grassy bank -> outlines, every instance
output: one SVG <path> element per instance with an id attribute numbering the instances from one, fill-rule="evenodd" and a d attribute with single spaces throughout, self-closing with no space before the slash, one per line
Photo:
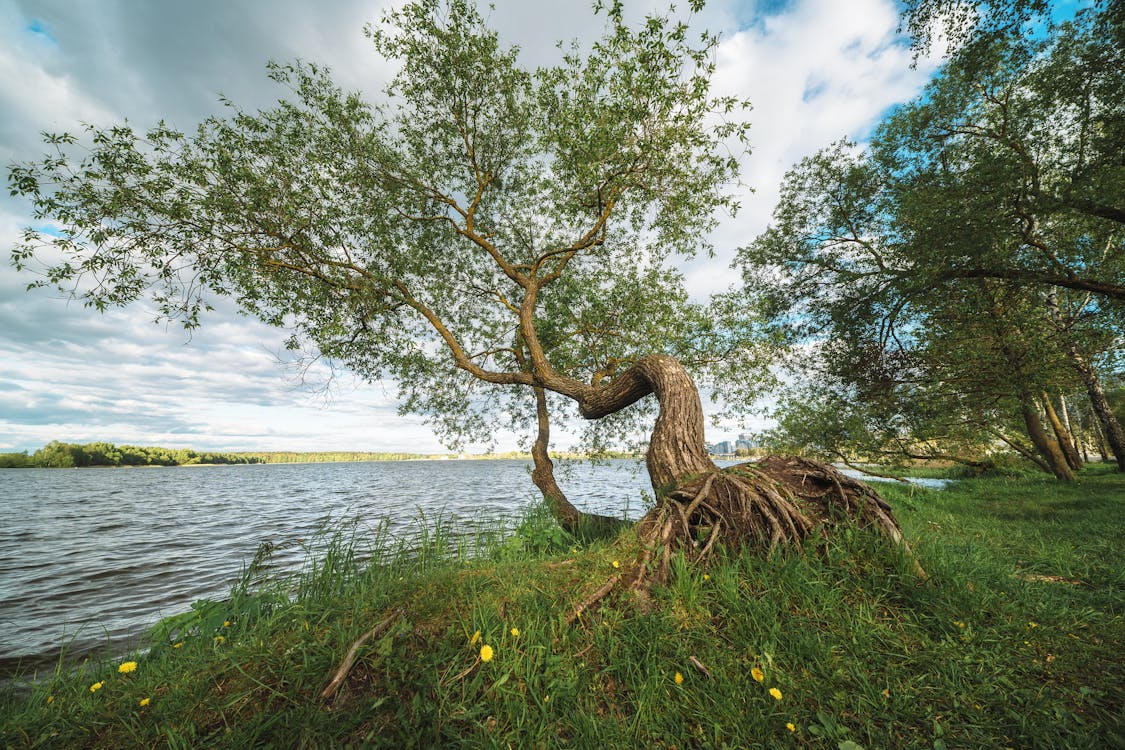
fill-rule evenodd
<path id="1" fill-rule="evenodd" d="M 611 575 L 622 544 L 579 545 L 533 513 L 515 536 L 458 548 L 440 528 L 430 528 L 409 551 L 377 535 L 344 531 L 313 555 L 299 579 L 255 584 L 253 570 L 228 603 L 206 606 L 164 624 L 160 643 L 148 653 L 79 668 L 0 695 L 0 745 L 7 747 L 247 746 L 542 747 L 1106 748 L 1122 746 L 1122 537 L 1125 477 L 1095 469 L 1072 487 L 1037 479 L 964 481 L 940 492 L 883 485 L 931 578 L 921 583 L 898 555 L 864 533 L 843 534 L 821 553 L 725 557 L 704 570 L 679 569 L 648 615 L 606 606 L 566 628 L 561 620 L 578 598 Z M 399 611 L 386 631 L 362 645 L 357 663 L 333 700 L 318 698 L 349 647 L 361 634 Z M 373 548 L 385 561 L 377 566 L 359 562 Z"/>

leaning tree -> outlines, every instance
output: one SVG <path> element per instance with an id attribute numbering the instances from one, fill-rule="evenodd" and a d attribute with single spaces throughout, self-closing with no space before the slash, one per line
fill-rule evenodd
<path id="1" fill-rule="evenodd" d="M 746 145 L 745 102 L 711 93 L 714 36 L 692 37 L 684 21 L 654 15 L 632 30 L 617 3 L 608 11 L 605 34 L 584 53 L 571 46 L 556 67 L 527 71 L 466 0 L 415 0 L 367 30 L 378 54 L 401 63 L 378 107 L 334 86 L 327 71 L 312 64 L 271 65 L 271 76 L 293 93 L 272 109 L 247 113 L 230 104 L 229 116 L 208 119 L 192 134 L 162 124 L 140 136 L 126 125 L 46 137 L 54 151 L 42 161 L 11 168 L 12 189 L 34 201 L 37 218 L 55 222 L 58 232 L 30 231 L 12 256 L 18 267 L 49 259 L 43 282 L 70 290 L 98 309 L 149 298 L 163 315 L 196 327 L 213 294 L 232 297 L 243 311 L 292 332 L 291 347 L 309 346 L 365 378 L 397 381 L 404 410 L 427 415 L 447 436 L 486 432 L 499 409 L 538 424 L 536 480 L 547 496 L 556 491 L 546 454 L 549 396 L 570 400 L 587 420 L 613 419 L 652 393 L 659 410 L 647 449 L 647 467 L 659 502 L 638 525 L 642 543 L 620 584 L 642 590 L 647 581 L 664 578 L 674 549 L 698 560 L 718 544 L 770 546 L 802 539 L 827 520 L 851 516 L 900 538 L 889 508 L 869 489 L 820 464 L 780 459 L 721 473 L 707 456 L 701 400 L 684 361 L 706 374 L 721 373 L 745 384 L 746 336 L 735 327 L 720 327 L 689 302 L 669 259 L 705 252 L 716 212 L 733 209 L 739 156 Z"/>

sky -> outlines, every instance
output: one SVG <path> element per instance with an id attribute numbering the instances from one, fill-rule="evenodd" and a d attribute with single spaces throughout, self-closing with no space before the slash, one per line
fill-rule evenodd
<path id="1" fill-rule="evenodd" d="M 0 377 L 0 452 L 34 450 L 51 440 L 188 447 L 200 450 L 330 450 L 440 452 L 445 449 L 420 417 L 398 416 L 394 383 L 361 383 L 343 374 L 328 393 L 278 361 L 286 335 L 221 305 L 190 335 L 178 326 L 154 323 L 154 313 L 142 304 L 99 314 L 50 290 L 24 291 L 34 277 L 5 263 L 24 226 L 35 224 L 28 202 L 0 196 Z M 44 153 L 40 132 L 75 131 L 82 122 L 105 126 L 125 120 L 142 130 L 162 119 L 185 131 L 221 109 L 220 93 L 245 108 L 267 107 L 281 94 L 266 77 L 265 62 L 301 59 L 329 66 L 337 82 L 376 101 L 393 68 L 376 56 L 362 28 L 378 19 L 389 0 L 196 0 L 190 3 L 147 0 L 0 0 L 0 165 L 36 159 Z M 887 110 L 916 96 L 935 69 L 932 59 L 913 66 L 907 41 L 896 35 L 898 17 L 894 0 L 713 0 L 693 23 L 721 33 L 714 87 L 752 100 L 752 152 L 742 164 L 742 212 L 720 224 L 713 237 L 717 257 L 684 265 L 690 291 L 700 299 L 738 279 L 730 264 L 736 250 L 767 227 L 784 172 L 799 160 L 845 135 L 862 141 Z M 555 61 L 557 40 L 592 40 L 604 22 L 593 15 L 590 0 L 496 0 L 489 16 L 504 42 L 521 46 L 521 59 L 532 67 Z M 719 441 L 765 424 L 758 418 L 744 424 L 724 423 L 708 429 L 708 440 Z M 648 0 L 626 2 L 633 16 L 665 5 Z M 499 432 L 493 445 L 500 450 L 515 449 L 518 436 Z M 556 428 L 554 445 L 565 448 L 572 433 Z"/>

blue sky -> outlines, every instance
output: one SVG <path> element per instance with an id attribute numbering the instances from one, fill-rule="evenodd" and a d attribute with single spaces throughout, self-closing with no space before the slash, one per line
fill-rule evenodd
<path id="1" fill-rule="evenodd" d="M 286 335 L 221 308 L 190 336 L 179 328 L 154 325 L 152 312 L 141 305 L 100 315 L 46 290 L 23 291 L 31 277 L 0 265 L 0 451 L 35 449 L 51 439 L 187 446 L 199 449 L 377 450 L 439 451 L 443 448 L 420 418 L 397 416 L 394 383 L 360 383 L 339 377 L 330 395 L 304 384 L 277 362 Z M 0 163 L 36 158 L 42 151 L 39 132 L 75 129 L 79 122 L 108 124 L 126 119 L 141 129 L 163 118 L 184 130 L 219 110 L 219 92 L 247 107 L 266 106 L 277 95 L 265 77 L 265 61 L 301 58 L 327 64 L 344 87 L 361 90 L 374 100 L 390 70 L 372 54 L 362 30 L 386 2 L 355 0 L 310 3 L 299 0 L 202 0 L 190 3 L 157 3 L 146 0 L 0 0 Z M 716 87 L 752 99 L 752 154 L 743 165 L 743 212 L 714 232 L 717 257 L 684 264 L 692 292 L 702 297 L 737 277 L 728 267 L 735 250 L 765 228 L 784 172 L 795 161 L 842 136 L 863 137 L 884 111 L 918 93 L 934 69 L 927 59 L 911 70 L 909 49 L 894 35 L 898 22 L 894 0 L 766 0 L 762 2 L 711 2 L 697 22 L 722 33 Z M 551 62 L 557 39 L 590 38 L 601 29 L 586 0 L 561 0 L 549 8 L 520 0 L 497 0 L 491 17 L 505 41 L 518 43 L 528 64 Z M 34 223 L 27 205 L 6 196 L 0 197 L 0 246 L 5 257 L 24 226 Z M 732 437 L 745 425 L 725 423 L 708 431 L 712 441 Z M 518 436 L 498 431 L 497 448 L 515 448 Z M 575 436 L 557 429 L 557 447 L 570 446 Z M 626 3 L 633 13 L 659 3 Z"/>

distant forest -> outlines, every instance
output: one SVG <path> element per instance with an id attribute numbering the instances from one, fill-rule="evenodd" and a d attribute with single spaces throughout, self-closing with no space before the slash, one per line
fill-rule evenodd
<path id="1" fill-rule="evenodd" d="M 316 462 L 339 462 L 422 459 L 432 456 L 404 453 L 332 452 L 301 453 L 295 452 L 249 452 L 231 453 L 199 452 L 191 449 L 116 445 L 104 442 L 77 444 L 53 441 L 33 453 L 0 453 L 0 468 L 61 468 L 161 466 L 237 464 Z"/>

